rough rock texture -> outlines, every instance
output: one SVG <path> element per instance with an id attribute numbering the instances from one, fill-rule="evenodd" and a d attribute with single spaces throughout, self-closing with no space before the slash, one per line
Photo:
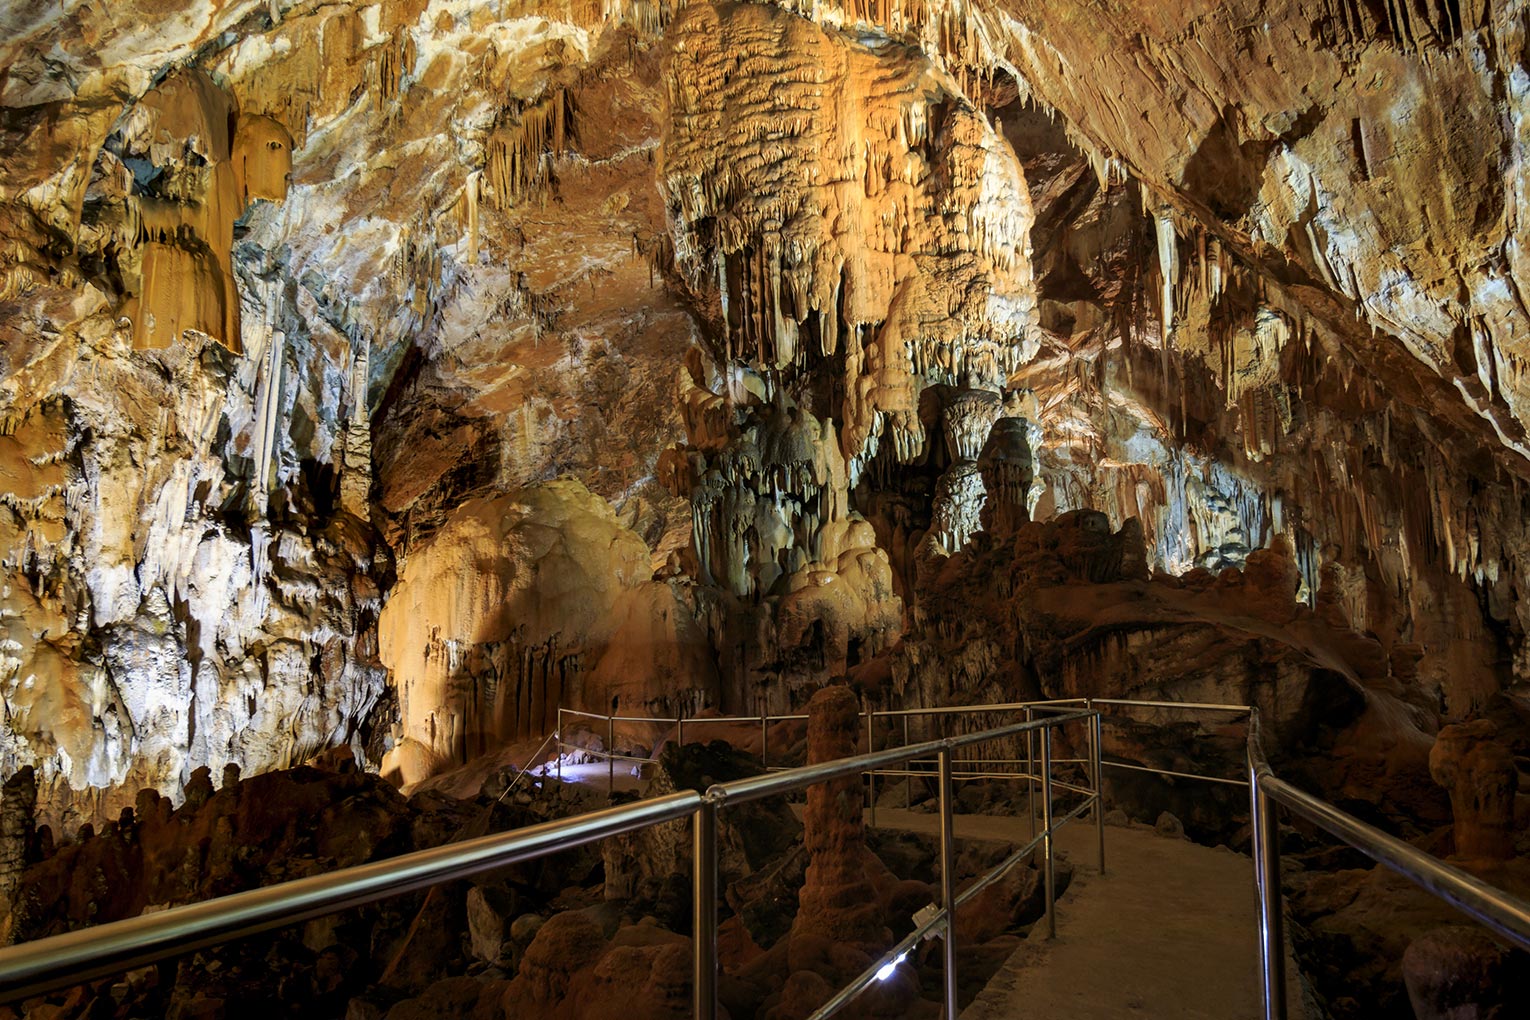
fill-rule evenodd
<path id="1" fill-rule="evenodd" d="M 1506 860 L 1514 856 L 1515 798 L 1520 775 L 1511 749 L 1499 741 L 1499 727 L 1486 719 L 1442 728 L 1430 753 L 1430 770 L 1436 781 L 1450 792 L 1453 817 L 1452 833 L 1456 856 L 1471 859 Z"/>
<path id="2" fill-rule="evenodd" d="M 766 1015 L 777 1020 L 796 1020 L 813 1012 L 843 982 L 855 976 L 893 942 L 885 921 L 887 891 L 897 880 L 865 844 L 862 816 L 863 794 L 861 780 L 853 776 L 810 786 L 804 815 L 804 845 L 809 857 L 799 894 L 799 909 L 786 939 L 786 970 L 789 975 L 779 1003 Z M 809 701 L 808 763 L 831 760 L 856 753 L 859 729 L 857 700 L 847 687 L 828 686 Z M 901 976 L 875 990 L 875 1012 L 896 1014 L 906 1010 L 910 989 Z"/>
<path id="3" fill-rule="evenodd" d="M 608 504 L 575 481 L 563 480 L 461 505 L 408 559 L 379 622 L 380 652 L 398 692 L 402 731 L 383 768 L 415 782 L 444 762 L 459 763 L 520 736 L 552 730 L 558 707 L 668 713 L 673 708 L 717 697 L 712 654 L 682 587 L 653 579 L 648 546 L 618 520 Z"/>
<path id="4" fill-rule="evenodd" d="M 1033 351 L 1034 292 L 1028 252 L 1029 198 L 1020 164 L 989 122 L 961 100 L 954 82 L 926 52 L 895 46 L 870 46 L 769 6 L 687 7 L 668 31 L 666 126 L 658 173 L 668 204 L 676 272 L 696 299 L 719 313 L 709 352 L 716 366 L 693 358 L 687 405 L 687 443 L 667 457 L 671 485 L 692 501 L 698 579 L 764 607 L 739 607 L 732 628 L 753 640 L 763 626 L 769 636 L 738 668 L 745 702 L 781 703 L 774 679 L 824 681 L 853 664 L 854 650 L 873 653 L 890 645 L 900 631 L 888 561 L 856 510 L 851 492 L 877 461 L 896 466 L 924 457 L 927 431 L 918 413 L 922 389 L 947 382 L 987 387 L 994 402 L 1006 376 Z M 804 618 L 823 621 L 821 662 L 799 661 Z"/>
<path id="5" fill-rule="evenodd" d="M 1457 1020 L 1474 1016 L 1483 1020 L 1510 1015 L 1516 990 L 1509 978 L 1510 953 L 1479 929 L 1461 926 L 1450 926 L 1437 929 L 1412 942 L 1403 957 L 1403 972 L 1411 1005 L 1418 1020 Z"/>
<path id="6" fill-rule="evenodd" d="M 853 776 L 810 786 L 803 818 L 809 861 L 800 895 L 801 909 L 792 929 L 793 970 L 806 969 L 796 961 L 805 946 L 840 946 L 867 951 L 886 944 L 890 938 L 878 915 L 875 891 L 877 875 L 868 874 L 868 855 L 863 832 L 863 784 Z M 859 729 L 859 706 L 852 692 L 842 685 L 823 689 L 809 703 L 809 765 L 856 754 Z"/>
<path id="7" fill-rule="evenodd" d="M 556 1011 L 579 1018 L 621 1015 L 640 1020 L 675 1020 L 692 1014 L 691 978 L 692 952 L 688 939 L 648 924 L 621 927 L 608 939 L 597 924 L 576 913 L 556 915 L 540 927 L 527 952 L 519 973 L 506 989 L 501 1005 L 505 1016 L 516 1017 Z"/>
<path id="8" fill-rule="evenodd" d="M 614 499 L 660 560 L 685 539 L 670 499 L 647 477 L 679 419 L 668 385 L 693 321 L 655 280 L 650 258 L 663 215 L 652 181 L 658 65 L 618 17 L 607 32 L 508 16 L 485 32 L 491 5 L 291 8 L 243 3 L 104 18 L 83 10 L 56 21 L 30 10 L 5 12 L 5 168 L 0 188 L 5 338 L 0 373 L 0 460 L 8 494 L 0 511 L 7 769 L 37 763 L 46 811 L 110 818 L 141 782 L 177 796 L 193 767 L 235 761 L 251 773 L 292 763 L 329 744 L 352 740 L 375 764 L 386 749 L 392 711 L 377 653 L 376 618 L 393 562 L 467 497 L 577 469 L 595 490 Z M 386 546 L 366 524 L 377 498 Z M 596 111 L 587 129 L 576 128 L 577 109 Z"/>
<path id="9" fill-rule="evenodd" d="M 261 773 L 343 744 L 409 781 L 549 727 L 555 705 L 677 712 L 783 709 L 848 676 L 872 704 L 898 706 L 1100 693 L 1257 703 L 1300 780 L 1414 838 L 1447 820 L 1428 758 L 1457 798 L 1457 851 L 1491 860 L 1518 849 L 1512 761 L 1435 733 L 1489 715 L 1515 755 L 1526 751 L 1529 398 L 1525 376 L 1526 11 L 1523 4 L 944 0 L 868 4 L 286 0 L 108 4 L 9 5 L 0 19 L 0 775 L 34 767 L 40 823 L 110 822 L 141 785 L 190 803 L 208 794 L 205 769 Z M 1110 754 L 1169 767 L 1236 767 L 1240 729 L 1164 715 L 1114 726 Z M 1147 817 L 1171 810 L 1193 835 L 1236 831 L 1236 798 L 1123 777 L 1114 791 Z M 780 971 L 782 1017 L 807 1009 L 825 977 Z M 653 974 L 670 948 L 641 947 Z"/>

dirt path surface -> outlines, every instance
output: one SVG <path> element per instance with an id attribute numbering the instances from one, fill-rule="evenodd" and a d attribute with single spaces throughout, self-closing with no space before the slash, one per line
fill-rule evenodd
<path id="1" fill-rule="evenodd" d="M 1251 864 L 1246 856 L 1160 835 L 1145 827 L 1106 827 L 1106 875 L 1096 870 L 1095 828 L 1087 819 L 1066 825 L 1057 836 L 1058 852 L 1077 865 L 1072 886 L 1058 904 L 1057 939 L 1045 941 L 1042 925 L 1003 966 L 983 992 L 962 1012 L 962 1020 L 1145 1020 L 1150 1017 L 1192 1020 L 1257 1020 L 1260 1014 L 1254 893 Z M 1024 817 L 957 816 L 956 835 L 1020 840 L 1030 837 Z M 878 826 L 926 832 L 939 831 L 936 816 L 899 810 L 878 809 Z M 1302 1016 L 1293 984 L 1291 1017 Z"/>

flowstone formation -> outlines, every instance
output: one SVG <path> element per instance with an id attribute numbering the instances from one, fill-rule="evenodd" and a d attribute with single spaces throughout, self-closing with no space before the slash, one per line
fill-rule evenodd
<path id="1" fill-rule="evenodd" d="M 666 716 L 795 709 L 836 680 L 879 709 L 1116 694 L 1258 704 L 1295 779 L 1422 844 L 1512 878 L 1525 848 L 1515 762 L 1527 752 L 1529 395 L 1525 372 L 1526 12 L 1521 4 L 931 0 L 879 3 L 512 4 L 489 0 L 123 3 L 7 6 L 0 17 L 0 770 L 34 811 L 0 813 L 0 879 L 39 851 L 28 832 L 113 822 L 142 785 L 178 803 L 229 764 L 252 776 L 339 746 L 408 785 L 551 728 L 558 707 Z M 559 971 L 587 924 L 551 921 L 542 946 L 523 930 L 515 1001 L 603 1008 L 647 974 L 654 1001 L 679 1011 L 677 937 L 598 924 L 600 981 Z M 1241 728 L 1165 714 L 1110 724 L 1107 753 L 1180 771 L 1238 767 Z M 798 870 L 753 862 L 735 889 L 740 981 L 783 982 L 794 973 L 749 935 L 786 930 L 775 904 Z M 1122 775 L 1109 794 L 1147 818 L 1171 809 L 1198 838 L 1238 839 L 1238 798 Z M 1364 944 L 1371 892 L 1306 878 L 1300 912 L 1337 945 Z M 1416 999 L 1449 1009 L 1477 993 L 1431 976 L 1432 961 L 1482 952 L 1444 937 L 1417 950 Z M 470 988 L 419 986 L 412 1009 L 462 1009 Z M 1335 1016 L 1343 981 L 1308 953 Z M 780 1020 L 823 990 L 803 976 Z"/>
<path id="2" fill-rule="evenodd" d="M 120 279 L 126 296 L 120 309 L 132 323 L 135 348 L 160 348 L 178 342 L 187 328 L 211 335 L 236 354 L 242 353 L 239 298 L 232 263 L 234 225 L 254 198 L 280 202 L 286 197 L 292 141 L 284 126 L 267 116 L 240 116 L 230 95 L 199 69 L 173 73 L 124 113 L 99 154 L 83 199 L 79 258 L 105 279 Z"/>
<path id="3" fill-rule="evenodd" d="M 44 817 L 111 819 L 141 783 L 178 797 L 193 768 L 235 762 L 251 773 L 288 765 L 326 746 L 348 742 L 375 767 L 395 742 L 419 737 L 398 715 L 398 693 L 435 682 L 412 665 L 390 683 L 378 655 L 378 617 L 399 563 L 461 504 L 573 471 L 619 510 L 659 564 L 684 541 L 685 512 L 652 479 L 657 452 L 679 432 L 668 383 L 694 322 L 656 279 L 652 257 L 663 214 L 652 180 L 657 62 L 635 39 L 646 18 L 616 19 L 594 41 L 579 24 L 506 21 L 482 33 L 491 4 L 458 4 L 448 11 L 364 4 L 311 10 L 222 5 L 186 19 L 166 10 L 122 21 L 5 12 L 5 169 L 0 172 L 4 329 L 0 360 L 3 594 L 4 771 L 36 763 Z M 635 644 L 654 606 L 608 624 Z M 475 745 L 443 723 L 439 762 Z M 617 687 L 630 680 L 614 655 L 606 665 Z M 416 709 L 418 719 L 453 711 L 446 703 Z M 544 720 L 507 721 L 510 734 Z"/>
<path id="4" fill-rule="evenodd" d="M 673 714 L 718 699 L 714 660 L 685 588 L 653 577 L 649 548 L 618 520 L 608 504 L 571 479 L 465 503 L 408 560 L 379 622 L 380 657 L 397 679 L 401 731 L 383 763 L 384 772 L 410 783 L 526 736 L 548 732 L 557 725 L 557 708 L 593 704 L 619 710 Z"/>
<path id="5" fill-rule="evenodd" d="M 58 394 L 19 410 L 5 439 L 16 479 L 0 527 L 5 555 L 5 607 L 0 613 L 7 722 L 0 739 L 9 767 L 38 766 L 44 816 L 54 821 L 116 814 L 136 785 L 151 784 L 174 796 L 195 767 L 236 763 L 253 772 L 290 765 L 335 742 L 364 741 L 363 721 L 382 694 L 384 675 L 376 657 L 375 621 L 387 562 L 369 525 L 333 507 L 334 468 L 316 460 L 334 439 L 320 429 L 286 436 L 262 510 L 255 507 L 251 454 L 265 425 L 254 412 L 252 396 L 280 384 L 204 337 L 147 355 L 133 355 L 128 333 L 108 330 L 46 369 Z M 283 357 L 312 367 L 346 356 L 293 324 Z M 320 409 L 337 398 L 307 379 L 283 391 L 294 408 Z"/>
<path id="6" fill-rule="evenodd" d="M 869 46 L 768 6 L 688 7 L 668 32 L 666 122 L 658 169 L 673 232 L 675 271 L 696 299 L 718 313 L 710 359 L 691 358 L 686 403 L 688 442 L 667 457 L 672 486 L 691 500 L 698 580 L 739 598 L 747 661 L 732 664 L 747 704 L 780 701 L 779 681 L 822 680 L 893 643 L 899 631 L 890 564 L 857 506 L 856 486 L 928 455 L 920 396 L 931 386 L 989 387 L 993 401 L 1008 374 L 1034 353 L 1034 291 L 1028 252 L 1029 196 L 1019 162 L 992 125 L 964 100 L 952 79 L 918 50 L 892 44 Z M 814 598 L 809 610 L 823 621 L 823 650 L 806 647 L 807 662 L 791 654 L 803 643 L 797 592 L 827 585 L 849 590 L 838 599 Z M 986 437 L 986 428 L 974 428 L 969 461 Z"/>

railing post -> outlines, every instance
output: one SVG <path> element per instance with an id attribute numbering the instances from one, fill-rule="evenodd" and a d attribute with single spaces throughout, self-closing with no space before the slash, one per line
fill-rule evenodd
<path id="1" fill-rule="evenodd" d="M 1105 875 L 1105 842 L 1102 773 L 1102 716 L 1097 710 L 1094 715 L 1088 722 L 1091 734 L 1091 763 L 1093 774 L 1092 779 L 1095 793 L 1094 816 L 1097 840 L 1098 866 L 1100 875 Z M 1086 707 L 1093 709 L 1092 701 L 1086 701 Z"/>
<path id="2" fill-rule="evenodd" d="M 715 1020 L 717 1013 L 717 871 L 716 844 L 716 804 L 704 798 L 693 816 L 693 875 L 694 1015 L 697 1020 Z"/>
<path id="3" fill-rule="evenodd" d="M 613 798 L 615 794 L 614 771 L 615 754 L 614 749 L 614 716 L 608 715 L 608 728 L 606 746 L 608 761 L 608 799 Z"/>
<path id="4" fill-rule="evenodd" d="M 684 743 L 683 734 L 684 716 L 676 718 L 676 741 L 677 747 L 683 747 Z"/>
<path id="5" fill-rule="evenodd" d="M 562 752 L 563 748 L 562 731 L 562 721 L 563 711 L 560 705 L 557 712 L 557 720 L 555 732 L 555 742 L 554 746 L 555 754 L 557 780 L 562 783 Z"/>
<path id="6" fill-rule="evenodd" d="M 943 982 L 944 988 L 945 1020 L 954 1020 L 958 1017 L 957 1006 L 955 907 L 956 891 L 954 832 L 954 805 L 951 749 L 943 747 L 939 752 L 939 805 L 940 813 L 942 905 L 946 914 L 945 920 Z"/>
<path id="7" fill-rule="evenodd" d="M 766 710 L 762 705 L 760 721 L 762 742 L 761 757 L 761 761 L 762 769 L 768 767 L 768 718 Z"/>
<path id="8" fill-rule="evenodd" d="M 1056 936 L 1054 851 L 1053 838 L 1053 809 L 1051 765 L 1052 753 L 1051 746 L 1052 728 L 1049 724 L 1041 730 L 1041 773 L 1045 895 L 1048 938 Z"/>
<path id="9" fill-rule="evenodd" d="M 1252 850 L 1258 902 L 1263 1011 L 1264 1020 L 1286 1020 L 1287 1008 L 1285 993 L 1283 916 L 1280 877 L 1280 854 L 1278 840 L 1278 821 L 1275 802 L 1260 788 L 1260 776 L 1251 760 L 1248 771 L 1250 785 Z"/>
<path id="10" fill-rule="evenodd" d="M 1025 732 L 1026 748 L 1026 775 L 1028 812 L 1031 838 L 1036 837 L 1034 750 L 1034 731 L 1028 730 Z M 1028 724 L 1033 721 L 1033 709 L 1028 705 L 1025 709 L 1025 720 Z"/>
<path id="11" fill-rule="evenodd" d="M 903 775 L 903 807 L 913 807 L 913 775 Z M 903 746 L 909 746 L 909 717 L 903 716 Z M 913 762 L 904 762 L 903 772 L 913 772 Z"/>
<path id="12" fill-rule="evenodd" d="M 876 827 L 876 805 L 875 770 L 867 772 L 867 786 L 870 817 L 870 823 L 871 827 Z M 874 723 L 875 713 L 868 703 L 867 708 L 867 754 L 874 753 Z"/>

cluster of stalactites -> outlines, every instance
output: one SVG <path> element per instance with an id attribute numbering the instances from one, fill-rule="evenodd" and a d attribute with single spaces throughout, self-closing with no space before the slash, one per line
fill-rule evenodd
<path id="1" fill-rule="evenodd" d="M 671 465 L 670 486 L 692 501 L 693 545 L 704 582 L 716 584 L 740 597 L 762 597 L 771 593 L 782 579 L 839 552 L 823 546 L 827 527 L 848 517 L 846 474 L 832 420 L 823 422 L 778 394 L 774 402 L 743 409 L 747 421 L 725 442 L 708 449 L 694 447 L 675 453 L 684 466 Z"/>
<path id="2" fill-rule="evenodd" d="M 976 461 L 982 451 L 994 424 L 1002 414 L 1003 404 L 1000 395 L 992 390 L 971 389 L 961 391 L 947 401 L 942 412 L 947 451 L 952 461 Z"/>
<path id="3" fill-rule="evenodd" d="M 1036 352 L 1035 293 L 1028 248 L 1032 211 L 1022 169 L 1010 146 L 917 50 L 872 50 L 770 7 L 746 5 L 737 8 L 687 7 L 672 28 L 665 72 L 668 103 L 659 179 L 669 205 L 677 268 L 700 290 L 715 290 L 725 328 L 723 355 L 764 376 L 830 372 L 841 379 L 839 406 L 817 404 L 810 409 L 821 419 L 834 419 L 852 485 L 886 441 L 901 464 L 925 455 L 925 438 L 916 413 L 921 388 L 973 380 L 996 389 Z"/>
<path id="4" fill-rule="evenodd" d="M 554 86 L 538 100 L 525 105 L 513 104 L 504 108 L 485 145 L 486 158 L 482 181 L 495 208 L 506 209 L 546 180 L 551 171 L 550 163 L 566 151 L 572 134 L 576 111 L 573 91 Z M 475 177 L 469 183 L 474 190 L 471 200 L 465 192 L 464 203 L 472 200 L 475 218 L 479 180 Z"/>
<path id="5" fill-rule="evenodd" d="M 974 461 L 960 461 L 951 465 L 938 479 L 932 505 L 932 518 L 927 540 L 930 552 L 948 556 L 960 551 L 982 526 L 981 517 L 987 493 L 982 473 Z"/>
<path id="6" fill-rule="evenodd" d="M 819 23 L 867 28 L 912 43 L 950 73 L 964 94 L 972 95 L 976 87 L 991 82 L 996 69 L 1005 64 L 1006 34 L 983 7 L 965 0 L 780 0 L 780 6 Z"/>
<path id="7" fill-rule="evenodd" d="M 1012 531 L 1029 519 L 1029 497 L 1034 475 L 1034 464 L 1026 419 L 1019 417 L 1003 417 L 994 422 L 977 460 L 977 464 L 983 479 L 986 497 L 982 515 L 983 530 L 993 533 Z"/>
<path id="8" fill-rule="evenodd" d="M 124 112 L 97 158 L 89 184 L 79 198 L 93 205 L 92 221 L 79 239 L 81 253 L 100 254 L 124 289 L 122 313 L 132 320 L 134 346 L 154 349 L 178 342 L 187 329 L 211 336 L 236 353 L 242 352 L 238 295 L 232 261 L 234 223 L 254 200 L 282 201 L 286 196 L 293 141 L 283 125 L 268 117 L 240 114 L 232 97 L 201 70 L 181 70 L 169 76 Z"/>

